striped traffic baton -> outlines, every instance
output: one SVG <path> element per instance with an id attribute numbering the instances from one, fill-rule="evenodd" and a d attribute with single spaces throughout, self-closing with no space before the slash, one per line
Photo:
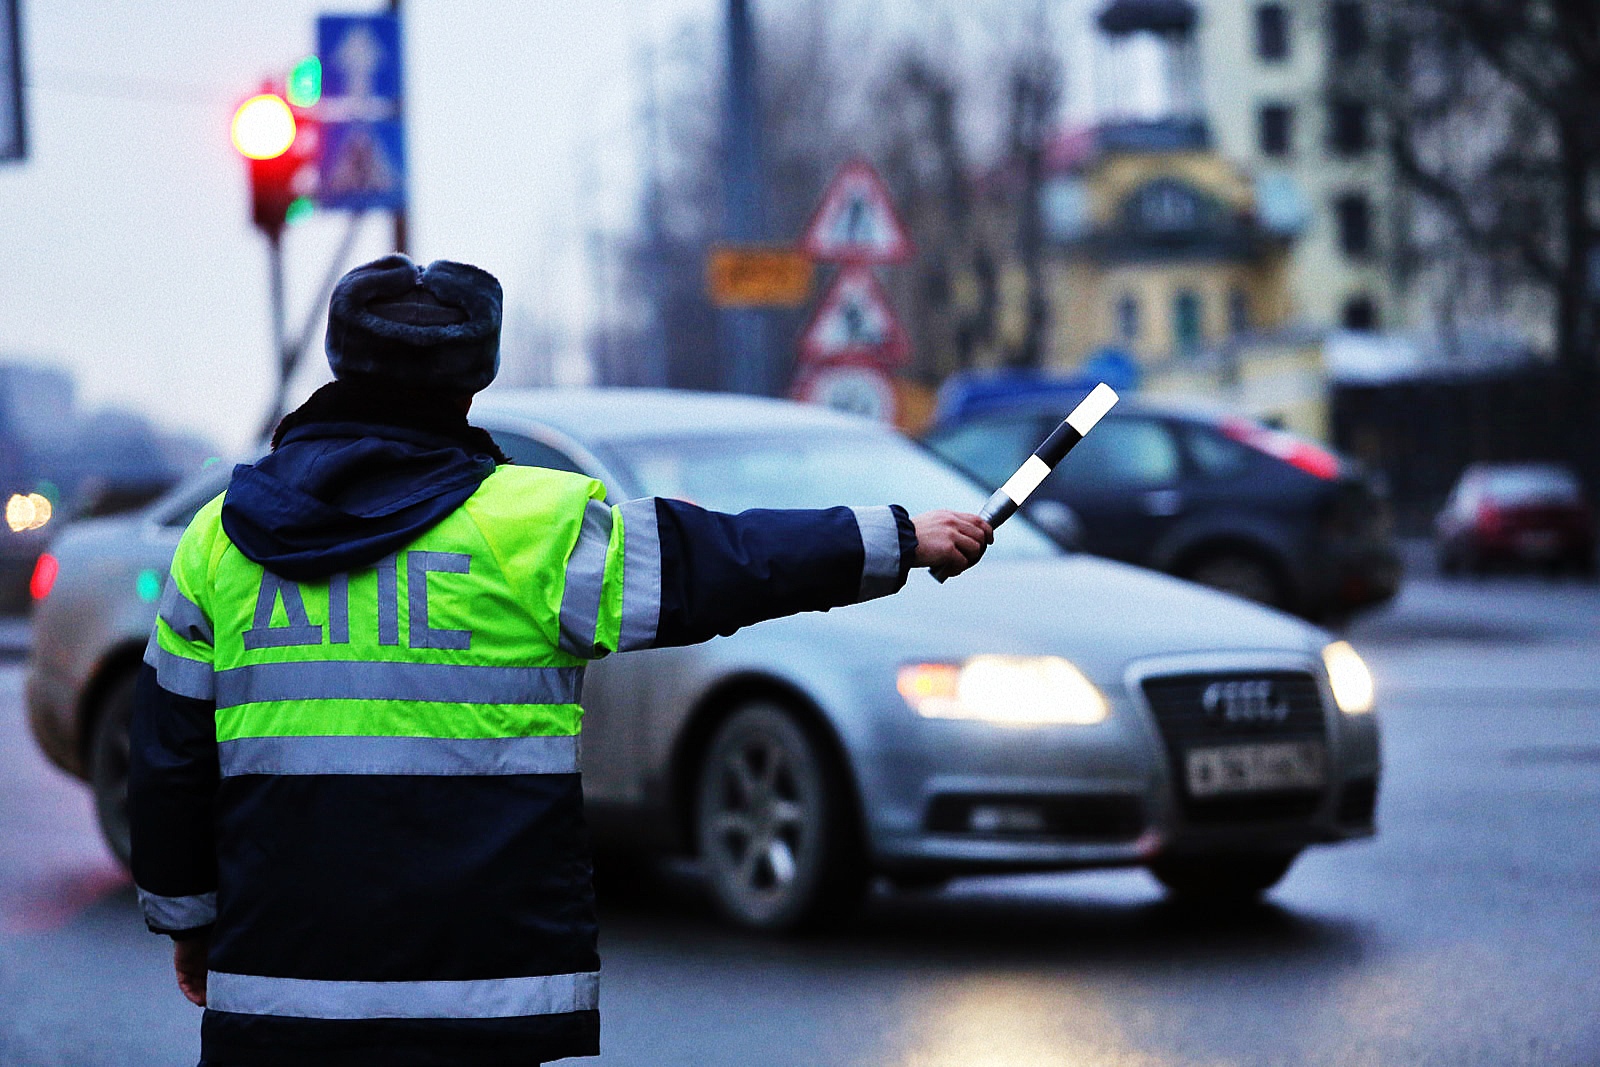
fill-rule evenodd
<path id="1" fill-rule="evenodd" d="M 1114 390 L 1105 383 L 1099 383 L 1055 429 L 1002 487 L 990 496 L 978 514 L 996 530 L 1021 506 L 1044 479 L 1095 426 L 1119 399 Z M 948 571 L 934 571 L 934 577 L 942 583 L 950 576 Z"/>

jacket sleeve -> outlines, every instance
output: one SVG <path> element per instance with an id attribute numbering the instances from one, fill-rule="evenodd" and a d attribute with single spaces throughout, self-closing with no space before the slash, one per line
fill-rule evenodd
<path id="1" fill-rule="evenodd" d="M 750 510 L 734 515 L 710 511 L 680 500 L 644 498 L 609 507 L 594 500 L 569 562 L 562 608 L 562 646 L 588 659 L 616 651 L 695 644 L 760 621 L 807 611 L 822 611 L 893 593 L 904 585 L 918 545 L 910 516 L 898 505 L 810 510 Z"/>
<path id="2" fill-rule="evenodd" d="M 212 623 L 184 570 L 186 545 L 180 544 L 137 684 L 130 732 L 129 803 L 133 874 L 146 923 L 152 931 L 180 938 L 207 932 L 216 916 L 216 866 L 214 832 L 214 798 L 220 781 L 214 716 Z"/>

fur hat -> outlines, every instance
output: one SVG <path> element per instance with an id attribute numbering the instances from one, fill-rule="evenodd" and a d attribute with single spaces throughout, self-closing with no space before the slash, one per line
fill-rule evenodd
<path id="1" fill-rule="evenodd" d="M 374 379 L 388 384 L 461 396 L 470 395 L 488 386 L 498 371 L 503 289 L 486 270 L 441 259 L 421 268 L 398 252 L 353 269 L 340 278 L 331 297 L 325 348 L 335 379 Z"/>

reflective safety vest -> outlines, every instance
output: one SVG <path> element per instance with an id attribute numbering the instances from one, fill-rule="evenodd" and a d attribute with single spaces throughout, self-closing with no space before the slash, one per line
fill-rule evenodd
<path id="1" fill-rule="evenodd" d="M 147 656 L 162 690 L 215 706 L 217 892 L 190 897 L 157 897 L 140 890 L 147 912 L 183 930 L 214 920 L 205 1036 L 207 1057 L 227 1061 L 230 1048 L 259 1049 L 265 1026 L 275 1047 L 324 1050 L 347 1043 L 424 1049 L 438 1029 L 412 1030 L 420 1020 L 476 1020 L 480 1025 L 450 1031 L 440 1058 L 490 1062 L 516 1048 L 546 1059 L 596 1052 L 598 962 L 580 786 L 581 683 L 587 659 L 654 643 L 660 612 L 660 544 L 653 498 L 607 507 L 601 482 L 535 467 L 501 466 L 462 506 L 405 548 L 363 569 L 312 582 L 285 581 L 244 556 L 222 531 L 220 496 L 201 510 L 179 544 Z"/>

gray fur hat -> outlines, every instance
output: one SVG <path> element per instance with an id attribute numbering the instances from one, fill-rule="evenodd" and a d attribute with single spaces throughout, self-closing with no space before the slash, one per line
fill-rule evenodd
<path id="1" fill-rule="evenodd" d="M 486 388 L 498 372 L 503 290 L 495 277 L 475 266 L 440 259 L 420 268 L 407 256 L 396 253 L 352 269 L 337 282 L 330 303 L 325 348 L 335 379 L 370 379 L 397 386 L 464 396 Z"/>

